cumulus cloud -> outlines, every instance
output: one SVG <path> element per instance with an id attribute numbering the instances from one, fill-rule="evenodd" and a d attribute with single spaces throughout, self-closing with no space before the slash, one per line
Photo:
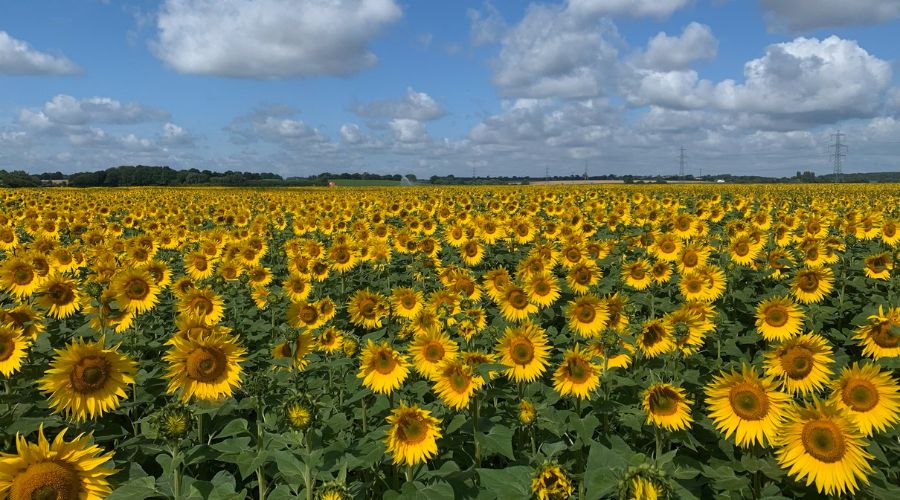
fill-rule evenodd
<path id="1" fill-rule="evenodd" d="M 586 16 L 596 16 L 600 15 L 609 16 L 651 17 L 664 18 L 688 4 L 691 0 L 569 0 L 570 9 L 577 15 Z"/>
<path id="2" fill-rule="evenodd" d="M 4 31 L 0 31 L 0 74 L 27 75 L 49 74 L 54 75 L 65 75 L 80 74 L 82 71 L 80 67 L 62 55 L 53 55 L 38 51 L 25 42 L 14 38 Z"/>
<path id="3" fill-rule="evenodd" d="M 195 144 L 195 139 L 191 133 L 184 128 L 173 123 L 167 122 L 163 126 L 159 142 L 164 145 L 169 146 L 191 146 Z"/>
<path id="4" fill-rule="evenodd" d="M 520 23 L 508 30 L 502 40 L 499 56 L 493 62 L 494 72 L 492 81 L 505 96 L 528 98 L 561 97 L 586 97 L 602 95 L 605 89 L 615 77 L 618 51 L 609 39 L 618 37 L 615 27 L 609 20 L 574 15 L 567 7 L 531 4 Z"/>
<path id="5" fill-rule="evenodd" d="M 770 27 L 775 30 L 802 31 L 831 27 L 878 24 L 900 17 L 900 0 L 857 0 L 850 2 L 843 0 L 760 0 Z"/>
<path id="6" fill-rule="evenodd" d="M 701 80 L 696 71 L 690 70 L 658 72 L 638 69 L 635 73 L 636 81 L 633 86 L 623 85 L 622 91 L 628 102 L 634 106 L 656 105 L 674 109 L 697 109 L 705 107 L 708 103 L 708 97 L 713 88 L 713 84 L 707 80 Z"/>
<path id="7" fill-rule="evenodd" d="M 427 141 L 428 135 L 425 125 L 421 121 L 405 118 L 394 118 L 389 123 L 389 128 L 393 131 L 395 139 L 402 143 L 419 143 Z"/>
<path id="8" fill-rule="evenodd" d="M 501 34 L 506 28 L 506 24 L 501 14 L 492 3 L 488 1 L 484 6 L 484 12 L 471 8 L 467 10 L 467 15 L 470 25 L 470 39 L 473 46 L 478 46 L 493 43 L 499 40 Z"/>
<path id="9" fill-rule="evenodd" d="M 124 103 L 120 101 L 106 97 L 93 97 L 80 99 L 67 95 L 61 94 L 55 96 L 44 104 L 39 112 L 47 120 L 53 124 L 72 125 L 80 125 L 88 123 L 128 124 L 165 119 L 169 114 L 161 110 L 145 106 L 135 102 Z"/>
<path id="10" fill-rule="evenodd" d="M 744 69 L 745 83 L 726 80 L 716 85 L 713 94 L 714 103 L 723 110 L 765 114 L 771 117 L 781 116 L 812 123 L 829 123 L 839 119 L 872 116 L 877 113 L 891 81 L 892 74 L 890 64 L 871 55 L 854 41 L 832 36 L 823 40 L 812 38 L 798 38 L 790 42 L 770 45 L 763 57 L 746 62 Z"/>
<path id="11" fill-rule="evenodd" d="M 178 72 L 245 78 L 282 78 L 321 75 L 349 75 L 375 64 L 377 57 L 368 48 L 369 42 L 390 24 L 401 18 L 402 12 L 394 0 L 166 0 L 157 20 L 158 38 L 153 45 L 155 55 Z"/>
<path id="12" fill-rule="evenodd" d="M 365 104 L 355 104 L 351 106 L 351 111 L 362 117 L 373 118 L 408 119 L 420 121 L 430 121 L 445 116 L 446 112 L 439 103 L 426 93 L 417 91 L 411 87 L 408 87 L 405 96 L 398 98 L 375 101 Z"/>
<path id="13" fill-rule="evenodd" d="M 238 144 L 246 144 L 260 141 L 278 144 L 284 146 L 295 146 L 306 144 L 328 142 L 328 138 L 317 129 L 298 119 L 292 117 L 300 112 L 287 105 L 270 105 L 238 117 L 231 121 L 225 128 L 229 135 L 232 142 Z"/>
<path id="14" fill-rule="evenodd" d="M 711 60 L 716 57 L 718 49 L 718 43 L 709 26 L 693 22 L 685 28 L 680 36 L 669 36 L 662 31 L 650 40 L 646 50 L 640 59 L 641 64 L 645 67 L 656 70 L 668 71 L 689 69 L 694 62 Z"/>

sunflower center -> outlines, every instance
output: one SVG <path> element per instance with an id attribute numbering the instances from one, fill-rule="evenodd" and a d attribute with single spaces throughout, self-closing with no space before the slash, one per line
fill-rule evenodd
<path id="1" fill-rule="evenodd" d="M 817 275 L 813 272 L 806 272 L 798 277 L 798 286 L 803 292 L 810 293 L 814 292 L 818 290 L 819 284 L 819 280 Z"/>
<path id="2" fill-rule="evenodd" d="M 400 441 L 408 445 L 416 444 L 424 441 L 427 435 L 427 425 L 419 419 L 414 417 L 409 417 L 399 422 L 397 433 Z"/>
<path id="3" fill-rule="evenodd" d="M 12 338 L 6 337 L 2 337 L 0 340 L 0 362 L 5 361 L 11 357 L 15 349 L 15 344 Z"/>
<path id="4" fill-rule="evenodd" d="M 516 309 L 523 309 L 527 307 L 528 303 L 527 296 L 519 290 L 512 290 L 508 295 L 508 300 L 511 306 Z"/>
<path id="5" fill-rule="evenodd" d="M 757 385 L 745 382 L 736 384 L 731 390 L 729 395 L 729 399 L 732 409 L 736 415 L 742 419 L 756 421 L 763 419 L 768 414 L 769 406 L 768 397 L 763 389 Z"/>
<path id="6" fill-rule="evenodd" d="M 15 283 L 21 286 L 30 284 L 34 278 L 34 274 L 33 270 L 28 267 L 23 266 L 15 269 L 13 278 Z"/>
<path id="7" fill-rule="evenodd" d="M 898 347 L 900 344 L 900 334 L 894 331 L 891 323 L 886 321 L 879 324 L 872 329 L 871 337 L 873 342 L 880 347 L 888 349 Z"/>
<path id="8" fill-rule="evenodd" d="M 880 398 L 879 393 L 875 386 L 867 380 L 855 379 L 847 383 L 843 389 L 841 394 L 843 402 L 853 410 L 857 412 L 868 412 L 877 406 Z"/>
<path id="9" fill-rule="evenodd" d="M 467 257 L 475 257 L 478 252 L 478 245 L 474 242 L 468 242 L 464 247 L 464 252 Z"/>
<path id="10" fill-rule="evenodd" d="M 662 243 L 659 247 L 662 253 L 667 253 L 665 254 L 673 253 L 675 249 L 675 245 L 674 242 L 667 240 Z"/>
<path id="11" fill-rule="evenodd" d="M 374 369 L 381 374 L 386 375 L 393 372 L 396 364 L 396 361 L 390 352 L 382 350 L 377 353 L 374 360 Z"/>
<path id="12" fill-rule="evenodd" d="M 742 257 L 747 255 L 750 251 L 749 245 L 745 242 L 740 242 L 734 246 L 734 250 L 735 254 Z"/>
<path id="13" fill-rule="evenodd" d="M 344 264 L 348 262 L 350 258 L 349 252 L 345 249 L 338 249 L 334 255 L 335 261 L 340 264 Z"/>
<path id="14" fill-rule="evenodd" d="M 522 365 L 526 365 L 534 359 L 534 347 L 531 342 L 524 339 L 515 339 L 510 347 L 509 352 L 510 357 L 515 364 Z"/>
<path id="15" fill-rule="evenodd" d="M 581 258 L 581 252 L 576 248 L 571 248 L 566 251 L 565 255 L 567 260 L 571 262 L 578 262 Z"/>
<path id="16" fill-rule="evenodd" d="M 580 269 L 572 276 L 575 282 L 580 285 L 586 285 L 590 282 L 591 278 L 591 274 L 588 270 L 584 269 Z"/>
<path id="17" fill-rule="evenodd" d="M 695 267 L 699 262 L 699 258 L 697 254 L 693 251 L 688 251 L 690 252 L 685 253 L 682 259 L 682 262 L 685 267 Z"/>
<path id="18" fill-rule="evenodd" d="M 666 416 L 673 415 L 677 411 L 679 403 L 681 399 L 676 392 L 669 388 L 657 388 L 651 395 L 649 400 L 651 413 L 657 415 Z"/>
<path id="19" fill-rule="evenodd" d="M 549 294 L 551 290 L 550 284 L 543 280 L 535 283 L 533 289 L 536 295 L 545 296 Z"/>
<path id="20" fill-rule="evenodd" d="M 700 293 L 702 290 L 702 283 L 700 279 L 691 279 L 686 282 L 685 287 L 688 292 L 693 293 Z"/>
<path id="21" fill-rule="evenodd" d="M 766 309 L 765 314 L 765 320 L 768 325 L 777 328 L 785 325 L 789 319 L 789 315 L 787 310 L 783 306 L 775 305 Z"/>
<path id="22" fill-rule="evenodd" d="M 227 366 L 227 362 L 225 354 L 219 349 L 212 347 L 196 347 L 189 355 L 187 359 L 187 373 L 188 377 L 194 380 L 206 383 L 212 383 L 217 381 L 225 373 Z"/>
<path id="23" fill-rule="evenodd" d="M 413 309 L 417 302 L 415 297 L 411 295 L 405 295 L 401 298 L 400 302 L 403 308 L 408 309 Z"/>
<path id="24" fill-rule="evenodd" d="M 213 309 L 213 305 L 211 301 L 203 297 L 195 299 L 193 309 L 198 316 L 205 316 L 211 313 Z"/>
<path id="25" fill-rule="evenodd" d="M 313 323 L 317 320 L 318 314 L 315 308 L 307 305 L 302 308 L 299 312 L 298 316 L 300 320 L 307 324 Z"/>
<path id="26" fill-rule="evenodd" d="M 461 370 L 457 368 L 448 376 L 448 383 L 455 392 L 462 393 L 466 391 L 470 385 L 471 379 L 468 375 Z"/>
<path id="27" fill-rule="evenodd" d="M 47 294 L 56 305 L 64 305 L 72 303 L 75 298 L 74 293 L 70 287 L 64 284 L 54 284 L 48 290 Z"/>
<path id="28" fill-rule="evenodd" d="M 424 350 L 424 357 L 427 361 L 431 363 L 435 363 L 443 359 L 445 354 L 445 350 L 440 343 L 435 342 L 426 346 Z"/>
<path id="29" fill-rule="evenodd" d="M 646 329 L 642 338 L 643 344 L 649 347 L 654 345 L 662 340 L 664 335 L 664 330 L 660 325 L 656 324 L 652 324 Z"/>
<path id="30" fill-rule="evenodd" d="M 30 466 L 22 473 L 16 476 L 13 480 L 9 492 L 10 500 L 74 500 L 78 498 L 81 487 L 81 482 L 77 473 L 66 464 L 53 461 L 47 461 L 34 464 Z"/>
<path id="31" fill-rule="evenodd" d="M 575 384 L 583 384 L 588 380 L 591 374 L 591 369 L 583 359 L 578 358 L 574 358 L 567 361 L 568 378 Z"/>
<path id="32" fill-rule="evenodd" d="M 638 266 L 634 266 L 630 271 L 630 277 L 635 280 L 641 280 L 645 278 L 646 274 L 643 268 Z"/>
<path id="33" fill-rule="evenodd" d="M 802 443 L 807 453 L 819 461 L 826 463 L 834 463 L 840 461 L 844 456 L 846 451 L 844 438 L 840 428 L 833 422 L 826 420 L 814 420 L 805 424 L 801 435 Z"/>
<path id="34" fill-rule="evenodd" d="M 109 362 L 104 358 L 96 355 L 91 355 L 83 358 L 74 366 L 70 375 L 70 380 L 73 388 L 76 392 L 83 393 L 92 393 L 102 388 L 108 379 L 111 366 Z"/>
<path id="35" fill-rule="evenodd" d="M 577 306 L 575 313 L 576 318 L 580 323 L 591 324 L 594 320 L 596 316 L 596 312 L 595 308 L 588 304 L 582 304 Z"/>
<path id="36" fill-rule="evenodd" d="M 365 299 L 360 305 L 359 310 L 362 317 L 369 319 L 373 319 L 376 315 L 376 304 L 374 300 L 370 299 Z"/>
<path id="37" fill-rule="evenodd" d="M 868 264 L 870 270 L 876 273 L 880 273 L 886 270 L 886 263 L 883 258 L 872 259 Z"/>
<path id="38" fill-rule="evenodd" d="M 141 279 L 133 279 L 127 283 L 125 288 L 127 297 L 132 300 L 143 300 L 149 293 L 149 287 L 145 281 Z"/>
<path id="39" fill-rule="evenodd" d="M 814 367 L 813 352 L 806 347 L 798 346 L 788 350 L 781 355 L 781 361 L 782 367 L 789 378 L 796 380 L 801 380 L 807 377 Z"/>

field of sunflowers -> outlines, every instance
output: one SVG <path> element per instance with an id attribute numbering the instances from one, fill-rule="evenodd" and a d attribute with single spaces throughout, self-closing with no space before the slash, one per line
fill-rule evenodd
<path id="1" fill-rule="evenodd" d="M 226 189 L 0 190 L 0 500 L 141 499 L 541 498 L 900 498 L 900 274 L 900 187 L 832 186 L 655 186 L 256 190 Z"/>

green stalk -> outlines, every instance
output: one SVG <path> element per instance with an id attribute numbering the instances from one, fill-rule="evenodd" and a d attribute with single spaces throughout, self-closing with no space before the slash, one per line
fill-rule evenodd
<path id="1" fill-rule="evenodd" d="M 476 467 L 481 467 L 481 453 L 480 444 L 477 438 L 479 423 L 479 407 L 477 395 L 473 395 L 471 406 L 473 429 L 474 459 Z"/>
<path id="2" fill-rule="evenodd" d="M 364 435 L 368 433 L 367 426 L 367 412 L 366 397 L 364 396 L 360 399 L 361 405 L 361 424 L 362 430 Z"/>
<path id="3" fill-rule="evenodd" d="M 660 430 L 658 426 L 654 425 L 654 430 L 656 449 L 656 453 L 655 458 L 658 462 L 662 454 L 663 447 L 662 438 Z"/>
<path id="4" fill-rule="evenodd" d="M 177 450 L 176 446 L 171 446 L 170 451 L 172 459 L 172 482 L 173 496 L 175 500 L 181 500 L 182 467 L 180 462 L 176 464 L 176 460 L 178 460 L 179 453 Z"/>
<path id="5" fill-rule="evenodd" d="M 264 415 L 263 406 L 261 401 L 258 397 L 257 414 L 257 449 L 258 455 L 262 453 L 264 446 L 265 429 L 264 428 Z M 266 492 L 266 480 L 263 465 L 260 465 L 256 471 L 259 495 L 259 500 L 265 500 Z"/>

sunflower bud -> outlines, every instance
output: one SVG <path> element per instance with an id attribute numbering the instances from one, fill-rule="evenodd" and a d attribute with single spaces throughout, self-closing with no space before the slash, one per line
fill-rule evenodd
<path id="1" fill-rule="evenodd" d="M 176 442 L 187 437 L 193 428 L 194 422 L 194 416 L 190 409 L 185 406 L 177 404 L 172 404 L 165 407 L 156 414 L 152 421 L 159 435 L 163 438 L 168 441 Z"/>
<path id="2" fill-rule="evenodd" d="M 311 405 L 302 397 L 298 396 L 287 401 L 282 408 L 282 419 L 285 425 L 291 429 L 297 431 L 301 431 L 307 429 L 310 425 L 314 416 Z"/>

